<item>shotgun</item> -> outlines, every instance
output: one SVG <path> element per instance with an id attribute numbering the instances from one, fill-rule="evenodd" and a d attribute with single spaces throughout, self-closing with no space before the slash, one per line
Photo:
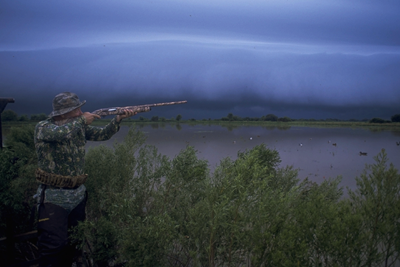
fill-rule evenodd
<path id="1" fill-rule="evenodd" d="M 120 115 L 124 114 L 124 109 L 129 109 L 137 113 L 146 112 L 150 111 L 152 107 L 156 107 L 170 105 L 174 105 L 187 103 L 188 102 L 186 100 L 182 101 L 169 102 L 159 103 L 149 104 L 133 106 L 120 107 L 104 108 L 96 110 L 91 113 L 99 115 L 103 117 L 110 115 Z"/>

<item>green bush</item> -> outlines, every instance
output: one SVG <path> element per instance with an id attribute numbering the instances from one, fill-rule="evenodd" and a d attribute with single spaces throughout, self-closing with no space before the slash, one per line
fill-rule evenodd
<path id="1" fill-rule="evenodd" d="M 32 114 L 30 118 L 31 121 L 40 121 L 45 120 L 49 117 L 44 113 L 39 113 L 41 114 Z"/>
<path id="2" fill-rule="evenodd" d="M 278 121 L 287 122 L 293 121 L 288 117 L 286 116 L 284 117 L 282 117 L 278 119 Z"/>
<path id="3" fill-rule="evenodd" d="M 299 182 L 296 171 L 290 167 L 278 168 L 280 161 L 278 152 L 259 145 L 248 151 L 239 152 L 236 160 L 223 159 L 211 175 L 206 161 L 197 159 L 195 148 L 189 146 L 171 160 L 158 154 L 157 149 L 145 145 L 138 132 L 131 130 L 124 144 L 116 144 L 114 150 L 99 146 L 89 151 L 87 159 L 88 172 L 97 177 L 90 190 L 95 192 L 97 201 L 89 205 L 91 216 L 85 225 L 91 232 L 85 236 L 94 246 L 96 253 L 108 254 L 108 261 L 122 262 L 129 266 L 333 266 L 359 266 L 381 264 L 386 261 L 390 263 L 398 257 L 399 245 L 399 177 L 393 166 L 385 171 L 387 160 L 385 154 L 379 154 L 374 165 L 367 166 L 366 170 L 371 170 L 370 174 L 365 173 L 358 181 L 359 189 L 355 192 L 350 191 L 347 198 L 343 198 L 343 188 L 339 187 L 341 178 L 329 179 L 320 184 L 306 180 Z"/>
<path id="4" fill-rule="evenodd" d="M 400 114 L 396 114 L 392 116 L 391 119 L 392 122 L 400 122 Z"/>
<path id="5" fill-rule="evenodd" d="M 15 112 L 11 110 L 6 110 L 1 113 L 1 120 L 4 121 L 17 121 L 18 119 L 18 114 Z"/>
<path id="6" fill-rule="evenodd" d="M 34 175 L 34 171 L 37 167 L 37 164 L 33 141 L 34 127 L 32 126 L 12 127 L 5 141 L 5 147 L 0 152 L 0 201 L 2 204 L 0 210 L 0 236 L 4 236 L 7 230 L 7 224 L 12 225 L 14 234 L 24 233 L 32 228 L 30 221 L 31 207 L 35 204 L 32 196 L 36 193 L 37 185 Z"/>
<path id="7" fill-rule="evenodd" d="M 166 157 L 159 155 L 154 147 L 144 145 L 144 134 L 131 128 L 123 144 L 115 143 L 113 149 L 101 145 L 93 148 L 88 151 L 86 158 L 85 172 L 89 174 L 89 178 L 86 183 L 89 194 L 89 198 L 87 210 L 87 221 L 81 225 L 86 238 L 93 247 L 93 258 L 103 261 L 110 260 L 120 261 L 131 257 L 130 253 L 137 242 L 142 241 L 148 229 L 146 228 L 142 232 L 143 227 L 149 227 L 147 222 L 152 223 L 147 217 L 153 205 L 152 201 L 157 193 L 155 189 L 160 186 L 162 178 L 169 167 L 169 163 Z M 135 257 L 138 261 L 139 254 L 145 263 L 148 256 L 156 256 L 162 254 L 151 246 L 147 254 L 142 251 L 136 251 Z M 98 236 L 108 237 L 99 240 Z M 141 246 L 146 247 L 144 243 L 140 242 Z M 131 243 L 130 238 L 134 238 Z M 149 241 L 152 239 L 144 239 Z M 156 242 L 161 240 L 153 240 Z"/>
<path id="8" fill-rule="evenodd" d="M 18 121 L 29 121 L 28 115 L 21 115 L 18 119 Z"/>
<path id="9" fill-rule="evenodd" d="M 278 116 L 277 116 L 273 114 L 267 114 L 266 116 L 262 116 L 260 119 L 260 120 L 267 121 L 278 121 Z"/>
<path id="10" fill-rule="evenodd" d="M 366 255 L 360 259 L 363 265 L 370 266 L 385 263 L 385 266 L 392 266 L 395 261 L 399 258 L 400 246 L 400 175 L 393 165 L 388 163 L 387 155 L 384 148 L 378 155 L 374 157 L 376 164 L 367 165 L 362 175 L 356 178 L 357 184 L 357 188 L 354 192 L 350 190 L 349 194 L 351 202 L 362 219 L 360 225 L 360 235 L 361 240 L 359 249 Z"/>
<path id="11" fill-rule="evenodd" d="M 384 119 L 378 118 L 373 118 L 368 122 L 373 123 L 385 123 L 390 121 L 385 121 Z"/>
<path id="12" fill-rule="evenodd" d="M 229 158 L 222 159 L 212 174 L 206 160 L 200 160 L 194 147 L 189 146 L 171 159 L 158 153 L 155 147 L 146 145 L 144 134 L 132 127 L 122 143 L 117 143 L 111 148 L 102 145 L 90 148 L 86 156 L 85 172 L 90 175 L 86 183 L 89 194 L 87 209 L 87 220 L 78 227 L 74 236 L 83 245 L 91 247 L 87 251 L 99 267 L 120 264 L 128 266 L 391 266 L 400 257 L 400 174 L 389 162 L 384 149 L 375 158 L 375 163 L 367 165 L 362 175 L 356 178 L 358 188 L 354 191 L 348 189 L 348 197 L 343 197 L 343 189 L 339 185 L 341 178 L 328 179 L 319 184 L 307 180 L 299 181 L 296 170 L 290 167 L 279 167 L 280 159 L 278 152 L 263 145 L 238 153 L 236 161 Z M 6 148 L 0 152 L 0 198 L 2 202 L 0 218 L 0 228 L 3 234 L 7 222 L 5 218 L 13 218 L 19 232 L 28 230 L 29 209 L 36 186 L 33 175 L 36 164 L 33 141 L 33 128 L 29 127 L 13 129 L 6 139 Z"/>

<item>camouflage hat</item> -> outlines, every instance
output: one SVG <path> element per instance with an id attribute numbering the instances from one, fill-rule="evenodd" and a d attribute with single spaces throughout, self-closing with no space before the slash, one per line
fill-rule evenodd
<path id="1" fill-rule="evenodd" d="M 80 107 L 86 103 L 86 100 L 85 100 L 81 102 L 76 94 L 69 92 L 64 92 L 55 96 L 53 100 L 53 112 L 48 116 L 51 117 L 58 116 L 64 114 L 65 114 L 75 109 Z"/>

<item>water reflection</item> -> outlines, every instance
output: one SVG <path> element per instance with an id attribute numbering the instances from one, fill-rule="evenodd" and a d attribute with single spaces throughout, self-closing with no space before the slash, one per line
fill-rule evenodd
<path id="1" fill-rule="evenodd" d="M 222 126 L 225 127 L 226 127 L 228 131 L 234 131 L 232 130 L 238 128 L 238 126 L 224 125 Z"/>
<path id="2" fill-rule="evenodd" d="M 264 128 L 268 130 L 272 130 L 276 129 L 281 130 L 288 130 L 292 127 L 290 125 L 286 125 L 270 126 L 269 125 L 265 126 L 252 126 L 246 125 L 246 126 L 238 124 L 221 124 L 220 126 L 225 128 L 229 131 L 232 131 L 239 128 L 248 127 L 260 127 Z"/>
<path id="3" fill-rule="evenodd" d="M 400 131 L 391 131 L 391 133 L 395 136 L 396 136 L 400 137 Z M 399 139 L 399 141 L 400 141 L 400 140 Z"/>
<path id="4" fill-rule="evenodd" d="M 145 127 L 147 125 L 144 123 L 137 123 L 135 124 L 136 126 L 137 127 L 141 129 Z"/>
<path id="5" fill-rule="evenodd" d="M 276 129 L 281 130 L 288 130 L 292 127 L 289 125 L 282 125 L 278 126 L 260 126 L 268 130 L 272 130 Z"/>

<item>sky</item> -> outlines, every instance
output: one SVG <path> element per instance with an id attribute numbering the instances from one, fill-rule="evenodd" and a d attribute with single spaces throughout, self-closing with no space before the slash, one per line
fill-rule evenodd
<path id="1" fill-rule="evenodd" d="M 9 103 L 6 108 L 21 114 L 51 113 L 53 96 L 61 92 L 73 92 L 87 102 L 81 110 L 89 112 L 101 108 L 186 100 L 188 104 L 156 108 L 141 116 L 148 117 L 156 116 L 170 118 L 180 113 L 184 119 L 222 118 L 230 113 L 242 117 L 260 117 L 269 114 L 297 119 L 369 119 L 376 117 L 387 119 L 400 112 L 400 1 L 396 0 L 214 0 L 87 0 L 83 1 L 3 0 L 0 5 L 0 97 L 13 97 L 16 103 Z"/>

